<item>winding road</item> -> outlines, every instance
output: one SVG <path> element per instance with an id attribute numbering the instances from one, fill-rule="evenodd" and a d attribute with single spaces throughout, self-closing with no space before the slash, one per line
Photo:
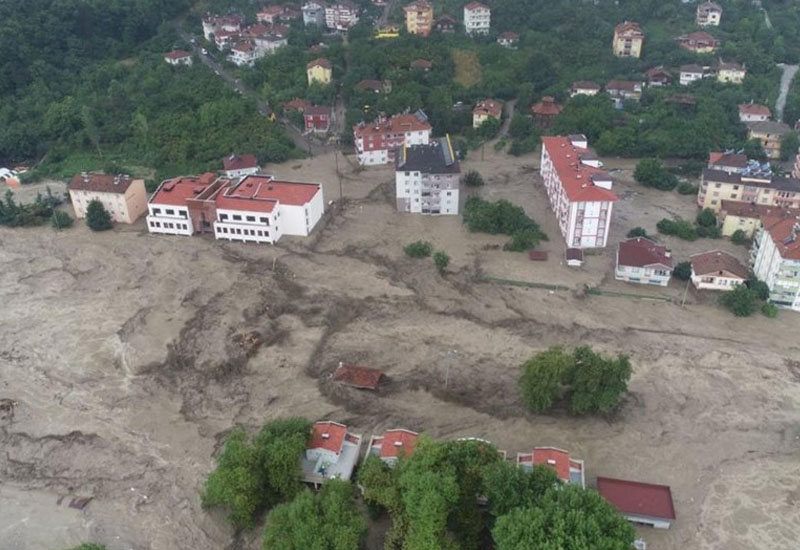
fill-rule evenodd
<path id="1" fill-rule="evenodd" d="M 781 78 L 779 94 L 776 100 L 775 107 L 775 120 L 779 121 L 783 119 L 783 114 L 789 90 L 790 90 L 792 82 L 796 75 L 800 66 L 796 65 L 787 65 L 782 63 L 777 65 L 782 69 L 783 73 Z"/>

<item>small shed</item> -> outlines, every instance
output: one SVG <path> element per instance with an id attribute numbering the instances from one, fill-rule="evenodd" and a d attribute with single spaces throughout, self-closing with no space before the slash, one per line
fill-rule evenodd
<path id="1" fill-rule="evenodd" d="M 372 368 L 354 365 L 347 365 L 340 362 L 337 368 L 333 374 L 333 380 L 358 389 L 364 389 L 375 390 L 382 376 L 382 371 Z"/>
<path id="2" fill-rule="evenodd" d="M 582 249 L 578 248 L 567 248 L 565 254 L 565 259 L 568 266 L 573 267 L 581 267 L 583 263 L 584 259 L 584 255 Z"/>
<path id="3" fill-rule="evenodd" d="M 596 484 L 598 493 L 623 515 L 627 519 L 632 522 L 649 525 L 658 528 L 669 528 L 671 524 L 676 518 L 670 487 L 666 486 L 611 478 L 598 477 Z"/>

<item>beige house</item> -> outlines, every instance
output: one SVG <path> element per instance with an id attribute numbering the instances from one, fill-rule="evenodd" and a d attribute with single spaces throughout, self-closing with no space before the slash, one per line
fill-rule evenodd
<path id="1" fill-rule="evenodd" d="M 797 218 L 800 214 L 800 210 L 748 203 L 723 201 L 718 217 L 722 225 L 722 235 L 729 237 L 738 230 L 742 230 L 748 238 L 752 238 L 758 229 L 763 217 L 790 217 Z"/>
<path id="2" fill-rule="evenodd" d="M 720 164 L 721 160 L 703 170 L 698 192 L 697 205 L 702 208 L 709 208 L 718 213 L 724 204 L 734 202 L 769 207 L 800 208 L 800 180 L 793 177 L 776 176 L 766 167 L 757 163 L 752 163 L 738 170 Z"/>
<path id="3" fill-rule="evenodd" d="M 119 223 L 132 223 L 147 211 L 147 195 L 143 179 L 134 179 L 127 175 L 111 175 L 84 172 L 75 176 L 68 185 L 71 200 L 76 218 L 85 218 L 88 205 L 93 200 L 99 200 L 111 216 L 112 221 Z"/>
<path id="4" fill-rule="evenodd" d="M 780 159 L 781 153 L 781 143 L 783 136 L 792 130 L 786 123 L 767 120 L 756 122 L 748 123 L 748 139 L 757 139 L 761 144 L 768 159 Z"/>
<path id="5" fill-rule="evenodd" d="M 743 84 L 742 83 L 746 75 L 746 67 L 733 62 L 723 62 L 718 65 L 717 82 L 724 83 Z"/>
<path id="6" fill-rule="evenodd" d="M 690 256 L 692 284 L 698 289 L 730 291 L 739 285 L 745 283 L 749 276 L 748 269 L 737 259 L 729 253 L 718 250 L 711 251 Z"/>
<path id="7" fill-rule="evenodd" d="M 503 106 L 501 102 L 493 99 L 486 99 L 478 102 L 473 110 L 473 128 L 479 128 L 484 122 L 490 118 L 501 120 Z"/>
<path id="8" fill-rule="evenodd" d="M 330 83 L 332 79 L 332 63 L 327 59 L 323 58 L 319 58 L 312 61 L 307 64 L 307 74 L 308 84 L 311 85 L 315 82 L 325 85 Z"/>
<path id="9" fill-rule="evenodd" d="M 620 57 L 631 57 L 640 58 L 643 41 L 645 36 L 640 26 L 634 22 L 626 21 L 615 26 L 612 49 L 615 56 Z"/>

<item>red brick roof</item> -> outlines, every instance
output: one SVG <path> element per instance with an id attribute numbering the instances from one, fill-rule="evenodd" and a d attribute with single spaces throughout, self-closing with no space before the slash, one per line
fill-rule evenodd
<path id="1" fill-rule="evenodd" d="M 164 55 L 164 57 L 170 59 L 180 59 L 192 56 L 190 53 L 182 50 L 174 50 Z"/>
<path id="2" fill-rule="evenodd" d="M 308 449 L 316 449 L 320 448 L 328 450 L 338 454 L 340 453 L 347 433 L 347 429 L 344 425 L 331 421 L 321 421 L 314 424 L 307 446 Z"/>
<path id="3" fill-rule="evenodd" d="M 615 33 L 618 34 L 628 33 L 628 32 L 636 34 L 643 36 L 642 30 L 638 23 L 630 21 L 626 21 L 615 26 Z"/>
<path id="4" fill-rule="evenodd" d="M 234 170 L 238 170 L 256 167 L 258 167 L 258 161 L 255 155 L 249 154 L 240 156 L 232 153 L 231 155 L 223 159 L 223 166 L 225 171 Z"/>
<path id="5" fill-rule="evenodd" d="M 600 90 L 601 86 L 593 81 L 575 81 L 572 85 L 571 90 Z"/>
<path id="6" fill-rule="evenodd" d="M 535 104 L 531 108 L 531 110 L 534 114 L 542 116 L 555 116 L 561 113 L 564 107 L 562 105 L 555 103 L 553 96 L 544 96 L 541 101 Z"/>
<path id="7" fill-rule="evenodd" d="M 785 217 L 769 216 L 762 219 L 765 230 L 769 233 L 781 256 L 784 259 L 800 260 L 800 240 L 798 237 L 800 233 L 797 229 L 800 229 L 800 217 Z"/>
<path id="8" fill-rule="evenodd" d="M 488 6 L 485 5 L 478 2 L 471 2 L 465 6 L 465 10 L 472 11 L 480 9 L 484 9 L 489 10 Z"/>
<path id="9" fill-rule="evenodd" d="M 676 517 L 670 488 L 666 486 L 609 478 L 597 477 L 597 492 L 623 514 L 646 516 L 654 518 L 674 520 Z"/>
<path id="10" fill-rule="evenodd" d="M 749 275 L 747 268 L 736 258 L 730 254 L 726 252 L 718 250 L 713 250 L 708 252 L 697 254 L 690 256 L 690 261 L 694 272 L 697 276 L 722 274 L 726 273 L 731 274 L 742 279 L 747 279 Z"/>
<path id="11" fill-rule="evenodd" d="M 747 166 L 748 162 L 747 156 L 743 154 L 739 154 L 720 152 L 709 152 L 709 167 L 720 166 L 725 166 L 737 168 L 743 168 Z"/>
<path id="12" fill-rule="evenodd" d="M 613 202 L 617 200 L 617 195 L 610 190 L 597 186 L 592 182 L 591 177 L 595 175 L 608 177 L 604 171 L 581 163 L 579 156 L 590 152 L 586 149 L 575 147 L 566 136 L 544 136 L 542 141 L 547 150 L 567 196 L 572 201 L 604 201 Z"/>
<path id="13" fill-rule="evenodd" d="M 665 247 L 657 244 L 647 238 L 641 237 L 636 237 L 621 242 L 618 246 L 617 261 L 618 265 L 637 267 L 644 267 L 658 265 L 662 265 L 669 268 L 673 268 L 673 259 Z"/>
<path id="14" fill-rule="evenodd" d="M 74 176 L 68 186 L 69 191 L 78 190 L 91 191 L 105 193 L 113 193 L 124 194 L 128 188 L 135 180 L 127 175 L 116 175 L 92 173 L 82 173 Z"/>
<path id="15" fill-rule="evenodd" d="M 502 103 L 493 99 L 486 99 L 478 102 L 473 110 L 473 114 L 485 114 L 496 118 L 500 118 L 502 113 Z"/>
<path id="16" fill-rule="evenodd" d="M 413 68 L 417 68 L 428 69 L 432 68 L 432 62 L 428 60 L 424 59 L 419 59 L 412 61 L 410 65 Z"/>
<path id="17" fill-rule="evenodd" d="M 570 477 L 570 456 L 568 451 L 550 447 L 539 447 L 533 449 L 532 458 L 533 465 L 543 464 L 553 468 L 560 480 L 569 481 Z"/>
<path id="18" fill-rule="evenodd" d="M 382 458 L 393 458 L 402 454 L 404 458 L 408 458 L 413 454 L 419 435 L 415 432 L 403 429 L 386 430 L 383 435 L 380 456 Z"/>
<path id="19" fill-rule="evenodd" d="M 208 183 L 205 182 L 201 183 L 200 177 L 192 176 L 183 176 L 164 181 L 150 200 L 150 204 L 160 204 L 172 206 L 186 206 L 187 200 L 195 197 L 207 187 Z"/>
<path id="20" fill-rule="evenodd" d="M 277 182 L 270 176 L 249 175 L 245 177 L 235 186 L 229 187 L 217 195 L 215 202 L 218 208 L 230 210 L 237 210 L 266 213 L 272 212 L 277 203 L 300 206 L 309 202 L 320 190 L 320 184 L 285 182 Z"/>
<path id="21" fill-rule="evenodd" d="M 319 66 L 328 69 L 332 69 L 332 64 L 328 59 L 324 58 L 318 58 L 313 60 L 307 64 L 307 68 L 311 68 L 317 66 Z"/>
<path id="22" fill-rule="evenodd" d="M 399 134 L 409 132 L 431 130 L 431 124 L 426 121 L 422 121 L 416 116 L 412 114 L 402 114 L 393 116 L 389 118 L 366 124 L 360 124 L 354 127 L 354 133 L 356 137 L 362 137 L 372 135 Z"/>
<path id="23" fill-rule="evenodd" d="M 747 104 L 740 104 L 738 107 L 740 114 L 754 115 L 758 115 L 770 117 L 771 113 L 769 107 L 758 104 L 751 103 Z"/>
<path id="24" fill-rule="evenodd" d="M 358 388 L 375 390 L 382 376 L 382 372 L 376 369 L 367 367 L 352 365 L 346 365 L 340 363 L 333 375 L 333 380 L 339 382 Z"/>

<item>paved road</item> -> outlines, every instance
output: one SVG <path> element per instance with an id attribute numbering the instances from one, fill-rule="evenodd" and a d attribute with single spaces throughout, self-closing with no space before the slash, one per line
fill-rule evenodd
<path id="1" fill-rule="evenodd" d="M 772 23 L 769 17 L 769 15 L 765 8 L 763 8 L 761 0 L 753 0 L 753 4 L 759 8 L 763 13 L 765 18 L 765 24 L 768 29 L 772 29 L 773 28 Z"/>
<path id="2" fill-rule="evenodd" d="M 788 93 L 791 87 L 792 82 L 797 73 L 800 66 L 796 65 L 787 65 L 782 63 L 777 65 L 783 70 L 783 72 L 780 83 L 780 88 L 779 95 L 776 100 L 775 107 L 775 120 L 782 120 Z"/>
<path id="3" fill-rule="evenodd" d="M 504 121 L 500 131 L 497 138 L 502 138 L 506 136 L 509 130 L 511 121 L 514 116 L 517 99 L 507 101 L 504 106 L 506 118 Z"/>

